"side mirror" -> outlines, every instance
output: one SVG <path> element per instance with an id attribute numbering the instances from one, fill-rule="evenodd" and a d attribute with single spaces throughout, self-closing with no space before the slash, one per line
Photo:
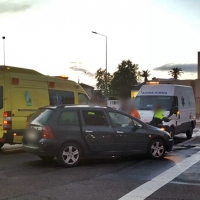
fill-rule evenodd
<path id="1" fill-rule="evenodd" d="M 134 132 L 139 129 L 139 126 L 136 124 L 135 123 L 132 129 L 133 131 Z"/>

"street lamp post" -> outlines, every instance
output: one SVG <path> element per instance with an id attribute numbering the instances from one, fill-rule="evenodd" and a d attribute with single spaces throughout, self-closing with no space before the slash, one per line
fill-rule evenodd
<path id="1" fill-rule="evenodd" d="M 92 31 L 92 33 L 100 35 L 105 37 L 106 39 L 106 71 L 105 84 L 105 94 L 107 97 L 107 36 L 96 32 Z"/>
<path id="2" fill-rule="evenodd" d="M 82 73 L 81 73 L 78 78 L 78 85 L 80 82 L 80 76 L 87 73 L 86 71 Z"/>
<path id="3" fill-rule="evenodd" d="M 2 36 L 3 42 L 3 46 L 4 58 L 4 67 L 5 65 L 5 36 Z"/>

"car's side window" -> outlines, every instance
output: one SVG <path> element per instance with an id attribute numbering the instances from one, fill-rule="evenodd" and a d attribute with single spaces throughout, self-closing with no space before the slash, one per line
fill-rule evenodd
<path id="1" fill-rule="evenodd" d="M 131 128 L 135 126 L 138 126 L 136 127 L 140 128 L 143 126 L 140 123 L 132 119 L 132 118 L 120 113 L 113 112 L 109 112 L 109 115 L 111 119 L 112 123 L 114 127 L 131 127 Z"/>
<path id="2" fill-rule="evenodd" d="M 90 126 L 109 126 L 108 122 L 105 115 L 103 111 L 91 110 L 84 110 L 83 112 L 82 110 L 83 119 L 85 123 L 85 125 Z"/>
<path id="3" fill-rule="evenodd" d="M 76 111 L 63 111 L 60 115 L 58 119 L 58 123 L 61 125 L 74 126 L 79 126 L 79 121 L 78 112 Z"/>

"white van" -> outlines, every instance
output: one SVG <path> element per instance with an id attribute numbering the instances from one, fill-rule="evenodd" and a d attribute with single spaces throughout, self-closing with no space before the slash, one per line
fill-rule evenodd
<path id="1" fill-rule="evenodd" d="M 143 85 L 139 91 L 137 96 L 135 100 L 135 104 L 137 107 L 141 117 L 141 120 L 148 123 L 152 120 L 154 114 L 153 111 L 153 106 L 157 104 L 162 105 L 165 109 L 165 117 L 169 117 L 170 111 L 174 113 L 168 118 L 172 120 L 169 123 L 163 122 L 163 125 L 168 128 L 166 130 L 172 134 L 172 136 L 181 133 L 186 133 L 187 137 L 190 138 L 192 137 L 193 131 L 196 125 L 196 112 L 194 95 L 192 87 L 172 84 L 156 84 L 152 85 L 150 84 L 148 85 Z"/>

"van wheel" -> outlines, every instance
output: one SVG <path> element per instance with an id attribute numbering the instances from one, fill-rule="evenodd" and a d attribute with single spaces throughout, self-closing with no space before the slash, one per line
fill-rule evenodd
<path id="1" fill-rule="evenodd" d="M 148 150 L 148 154 L 151 158 L 158 159 L 162 158 L 164 155 L 166 150 L 166 146 L 164 142 L 162 141 L 164 140 L 158 139 L 154 139 L 149 143 Z"/>
<path id="2" fill-rule="evenodd" d="M 4 143 L 0 143 L 0 148 L 4 146 Z"/>
<path id="3" fill-rule="evenodd" d="M 54 157 L 44 156 L 39 156 L 42 160 L 46 161 L 50 161 L 54 159 Z"/>
<path id="4" fill-rule="evenodd" d="M 69 144 L 64 144 L 59 151 L 57 158 L 57 159 L 59 163 L 60 164 L 65 167 L 73 167 L 78 165 L 82 157 L 82 152 L 80 146 L 75 143 L 67 143 Z"/>
<path id="5" fill-rule="evenodd" d="M 176 128 L 172 127 L 170 129 L 170 133 L 172 140 L 174 137 L 175 133 L 175 129 Z"/>
<path id="6" fill-rule="evenodd" d="M 186 135 L 188 139 L 192 137 L 193 133 L 193 127 L 191 125 L 190 128 L 187 132 L 186 130 Z"/>

